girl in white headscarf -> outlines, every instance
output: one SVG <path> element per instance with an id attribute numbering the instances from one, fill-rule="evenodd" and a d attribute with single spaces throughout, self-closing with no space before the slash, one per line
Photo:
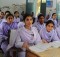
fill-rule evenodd
<path id="1" fill-rule="evenodd" d="M 56 13 L 53 13 L 51 17 L 48 19 L 51 20 L 54 22 L 55 28 L 57 28 L 59 26 L 57 21 L 57 17 Z"/>

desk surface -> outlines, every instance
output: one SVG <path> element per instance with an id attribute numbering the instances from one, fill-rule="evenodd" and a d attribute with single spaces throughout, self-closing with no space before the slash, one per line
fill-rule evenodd
<path id="1" fill-rule="evenodd" d="M 51 48 L 43 52 L 38 53 L 34 52 L 31 50 L 30 51 L 40 57 L 60 57 L 60 48 Z"/>

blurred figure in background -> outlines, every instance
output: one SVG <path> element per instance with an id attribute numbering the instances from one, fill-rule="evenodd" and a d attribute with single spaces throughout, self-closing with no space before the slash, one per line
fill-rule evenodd
<path id="1" fill-rule="evenodd" d="M 7 14 L 6 17 L 6 22 L 3 22 L 2 26 L 2 30 L 0 27 L 0 37 L 1 43 L 1 47 L 5 55 L 6 51 L 6 49 L 8 45 L 8 41 L 9 35 L 8 35 L 10 30 L 13 29 L 17 29 L 17 23 L 15 23 L 13 22 L 14 18 L 15 17 L 11 14 Z"/>
<path id="2" fill-rule="evenodd" d="M 39 14 L 38 17 L 38 22 L 36 22 L 32 25 L 35 26 L 38 30 L 39 31 L 43 28 L 45 27 L 44 19 L 44 15 L 43 14 Z"/>
<path id="3" fill-rule="evenodd" d="M 18 24 L 20 22 L 19 13 L 20 12 L 16 11 L 14 13 L 14 22 L 16 22 Z"/>
<path id="4" fill-rule="evenodd" d="M 51 14 L 53 15 L 47 20 L 52 20 L 54 23 L 56 29 L 59 25 L 57 21 L 57 17 L 56 13 Z"/>

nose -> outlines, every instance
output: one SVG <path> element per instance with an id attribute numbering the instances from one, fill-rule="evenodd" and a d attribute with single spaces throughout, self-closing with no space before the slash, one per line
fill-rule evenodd
<path id="1" fill-rule="evenodd" d="M 12 19 L 9 19 L 9 21 L 12 21 Z"/>

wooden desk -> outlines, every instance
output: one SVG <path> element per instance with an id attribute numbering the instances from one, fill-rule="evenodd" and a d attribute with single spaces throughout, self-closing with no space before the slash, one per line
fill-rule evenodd
<path id="1" fill-rule="evenodd" d="M 43 52 L 38 53 L 34 52 L 31 50 L 27 50 L 26 57 L 60 57 L 60 48 L 52 48 Z"/>

